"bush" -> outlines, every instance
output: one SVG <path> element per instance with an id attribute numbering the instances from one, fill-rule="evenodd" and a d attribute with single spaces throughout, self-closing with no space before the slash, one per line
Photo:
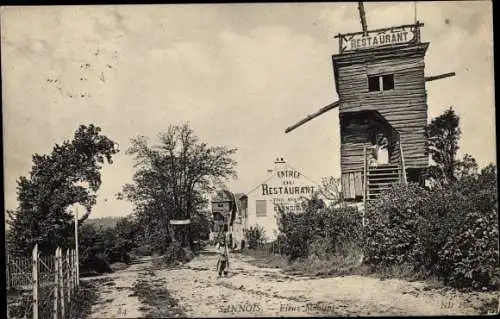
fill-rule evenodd
<path id="1" fill-rule="evenodd" d="M 149 241 L 152 253 L 155 253 L 162 254 L 166 253 L 171 245 L 172 240 L 169 233 L 165 230 L 161 231 L 158 230 L 154 232 L 154 233 L 151 237 L 150 241 Z"/>
<path id="2" fill-rule="evenodd" d="M 84 224 L 80 227 L 79 232 L 80 261 L 82 269 L 86 272 L 92 273 L 97 272 L 97 273 L 110 272 L 111 268 L 108 264 L 118 262 L 129 264 L 131 260 L 129 253 L 135 245 L 132 239 L 121 235 L 120 227 L 123 227 L 124 223 L 120 223 L 114 228 L 109 228 L 103 229 L 102 227 L 98 228 L 91 224 Z"/>
<path id="3" fill-rule="evenodd" d="M 423 232 L 422 227 L 425 223 L 422 215 L 420 209 L 425 207 L 425 199 L 429 197 L 428 191 L 420 187 L 416 184 L 409 184 L 408 186 L 398 185 L 394 186 L 392 190 L 384 194 L 373 205 L 369 205 L 365 215 L 366 221 L 364 243 L 365 259 L 366 263 L 379 267 L 384 267 L 396 264 L 409 264 L 413 265 L 417 268 L 421 265 L 424 259 L 424 250 L 419 233 Z"/>
<path id="4" fill-rule="evenodd" d="M 167 249 L 164 256 L 163 257 L 163 261 L 165 264 L 170 265 L 180 263 L 184 263 L 189 261 L 194 257 L 191 251 L 182 247 L 182 246 L 179 242 L 175 241 L 174 241 Z"/>
<path id="5" fill-rule="evenodd" d="M 153 252 L 152 246 L 148 244 L 144 244 L 132 250 L 133 253 L 138 256 L 151 256 Z"/>
<path id="6" fill-rule="evenodd" d="M 258 225 L 253 225 L 255 226 L 252 226 L 248 229 L 244 231 L 245 242 L 249 249 L 255 249 L 259 247 L 263 246 L 266 240 L 265 231 L 262 226 Z"/>
<path id="7" fill-rule="evenodd" d="M 108 273 L 114 273 L 111 267 L 104 254 L 97 252 L 91 251 L 86 253 L 88 254 L 84 257 L 85 262 L 81 264 L 80 269 L 82 276 L 89 275 Z"/>
<path id="8" fill-rule="evenodd" d="M 450 229 L 451 234 L 445 241 L 438 253 L 439 269 L 447 284 L 457 287 L 471 287 L 475 289 L 494 286 L 495 271 L 498 266 L 499 253 L 498 248 L 498 217 L 496 177 L 496 172 L 492 167 L 488 167 L 476 178 L 465 178 L 450 188 L 452 196 L 449 200 L 452 206 L 458 206 L 462 211 L 452 211 L 456 214 L 454 227 Z"/>
<path id="9" fill-rule="evenodd" d="M 367 222 L 364 248 L 366 254 L 365 259 L 367 263 L 379 268 L 389 267 L 393 265 L 412 265 L 415 272 L 425 273 L 429 276 L 437 276 L 447 284 L 459 288 L 469 287 L 476 289 L 493 286 L 496 268 L 498 264 L 498 218 L 496 176 L 495 167 L 489 167 L 477 175 L 466 175 L 455 183 L 447 185 L 438 185 L 431 190 L 426 189 L 415 184 L 396 186 L 379 198 L 374 204 L 369 206 L 366 214 Z"/>
<path id="10" fill-rule="evenodd" d="M 328 259 L 332 256 L 342 255 L 346 255 L 356 250 L 359 251 L 361 246 L 362 232 L 361 217 L 356 208 L 350 207 L 343 207 L 339 208 L 318 206 L 314 199 L 304 205 L 304 212 L 300 213 L 292 212 L 287 212 L 280 210 L 278 216 L 278 222 L 279 234 L 276 243 L 280 252 L 288 256 L 292 260 L 314 256 L 321 259 Z"/>

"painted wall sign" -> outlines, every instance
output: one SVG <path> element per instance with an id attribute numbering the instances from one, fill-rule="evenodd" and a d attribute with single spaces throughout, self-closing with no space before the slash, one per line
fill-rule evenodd
<path id="1" fill-rule="evenodd" d="M 286 169 L 282 170 L 279 170 L 275 172 L 276 177 L 267 183 L 261 184 L 261 195 L 270 199 L 274 205 L 276 211 L 278 204 L 288 210 L 297 210 L 299 207 L 301 202 L 304 197 L 310 197 L 315 191 L 315 186 L 311 183 L 307 181 L 304 181 L 300 172 L 290 169 Z"/>
<path id="2" fill-rule="evenodd" d="M 404 44 L 415 42 L 420 42 L 420 35 L 419 28 L 424 24 L 417 24 L 415 25 L 407 25 L 390 28 L 369 31 L 366 35 L 361 32 L 356 33 L 344 34 L 338 35 L 340 48 L 340 54 L 349 51 L 354 51 L 366 49 Z"/>

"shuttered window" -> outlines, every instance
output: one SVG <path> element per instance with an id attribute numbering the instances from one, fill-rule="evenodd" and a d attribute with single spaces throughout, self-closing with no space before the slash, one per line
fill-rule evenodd
<path id="1" fill-rule="evenodd" d="M 267 201 L 265 200 L 256 200 L 256 216 L 259 217 L 266 216 L 267 214 Z"/>

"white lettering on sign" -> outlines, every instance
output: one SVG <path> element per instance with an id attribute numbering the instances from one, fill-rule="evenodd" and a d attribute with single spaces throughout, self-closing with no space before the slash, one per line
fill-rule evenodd
<path id="1" fill-rule="evenodd" d="M 411 30 L 399 30 L 397 31 L 387 31 L 376 34 L 370 34 L 366 35 L 360 34 L 353 35 L 351 39 L 347 40 L 344 40 L 343 44 L 345 47 L 344 51 L 348 51 L 364 49 L 372 48 L 389 45 L 394 45 L 407 43 L 413 41 L 415 38 L 415 33 Z"/>

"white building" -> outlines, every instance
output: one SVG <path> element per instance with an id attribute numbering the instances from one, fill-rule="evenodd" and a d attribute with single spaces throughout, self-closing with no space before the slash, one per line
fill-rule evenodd
<path id="1" fill-rule="evenodd" d="M 267 243 L 276 239 L 278 230 L 277 218 L 277 210 L 279 205 L 288 211 L 299 211 L 300 205 L 305 198 L 309 198 L 318 190 L 318 186 L 284 161 L 283 158 L 278 158 L 275 163 L 274 169 L 268 171 L 267 179 L 264 174 L 262 183 L 256 188 L 252 190 L 243 197 L 241 201 L 244 208 L 247 203 L 246 211 L 246 215 L 243 222 L 244 228 L 248 228 L 254 225 L 260 225 L 264 229 Z"/>
<path id="2" fill-rule="evenodd" d="M 234 243 L 239 247 L 244 237 L 245 230 L 257 225 L 262 227 L 265 232 L 266 242 L 274 241 L 277 237 L 278 228 L 277 217 L 278 206 L 282 206 L 285 211 L 300 211 L 300 205 L 304 199 L 309 198 L 319 190 L 317 185 L 284 161 L 282 157 L 275 161 L 274 168 L 263 174 L 262 181 L 255 189 L 251 190 L 247 193 L 234 193 L 222 190 L 212 197 L 211 202 L 212 212 L 215 224 L 220 223 L 212 231 L 217 232 L 223 224 L 230 224 L 230 220 L 234 221 L 227 229 L 231 233 Z M 233 202 L 237 203 L 235 208 Z M 235 218 L 230 218 L 231 214 Z"/>

